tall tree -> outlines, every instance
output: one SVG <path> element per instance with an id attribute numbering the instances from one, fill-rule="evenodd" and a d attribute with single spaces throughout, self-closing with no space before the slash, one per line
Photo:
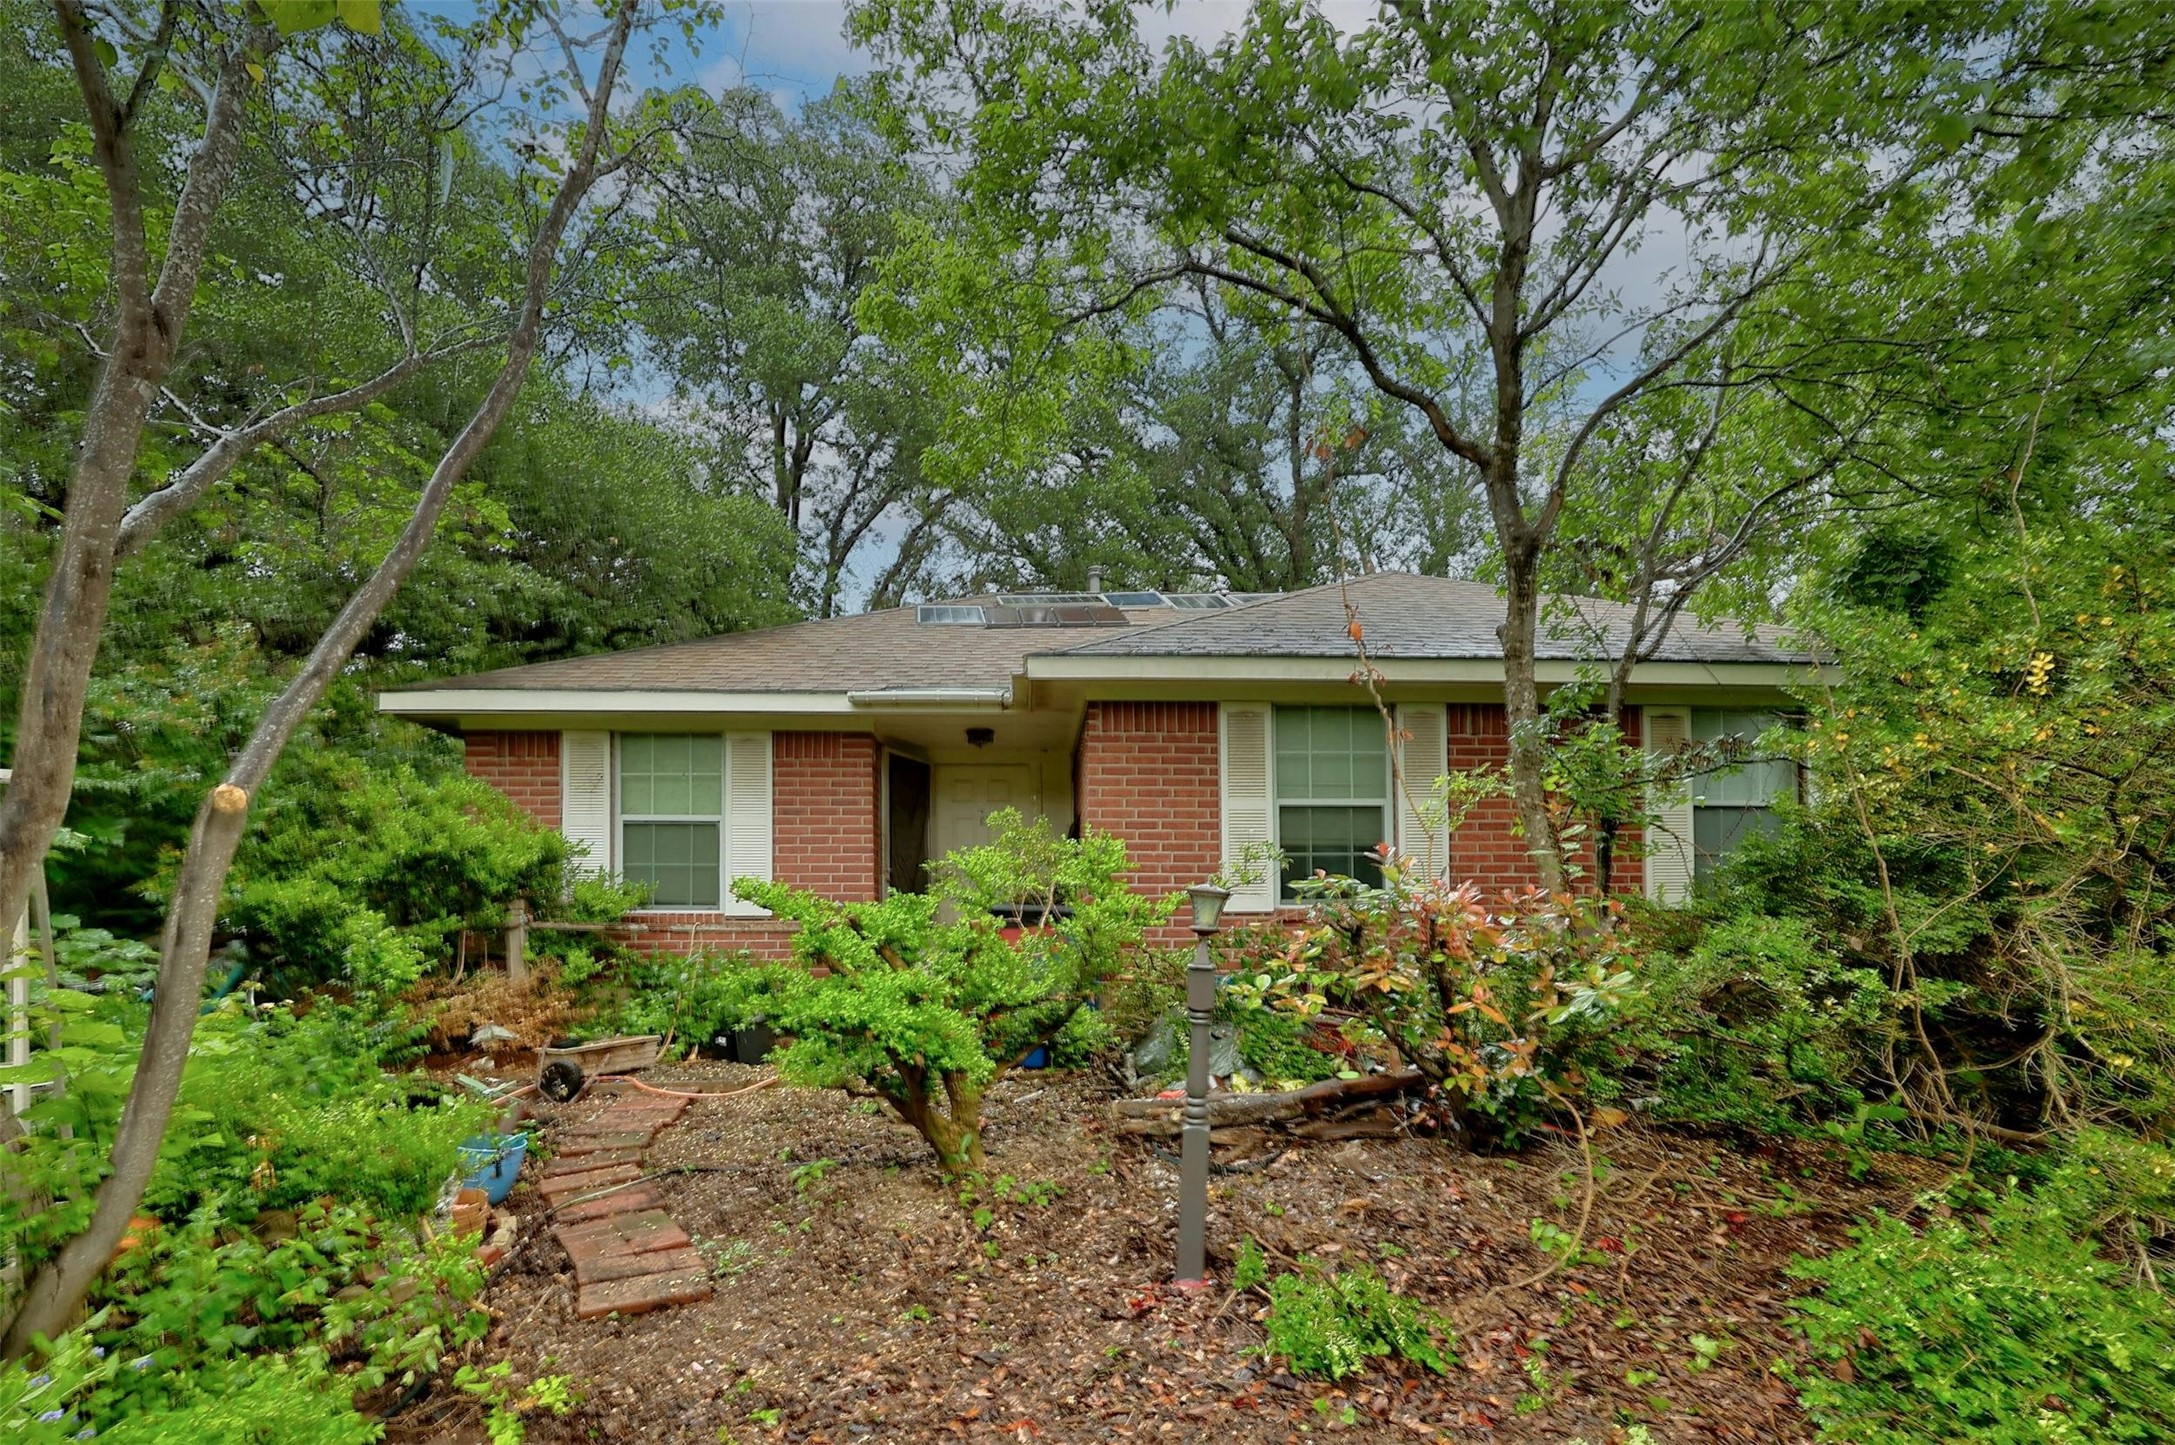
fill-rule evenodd
<path id="1" fill-rule="evenodd" d="M 679 412 L 712 444 L 720 484 L 768 500 L 803 540 L 802 582 L 819 616 L 839 611 L 859 567 L 874 565 L 864 579 L 878 594 L 902 592 L 935 540 L 931 528 L 914 526 L 928 506 L 919 455 L 926 443 L 924 412 L 857 315 L 862 293 L 913 227 L 927 223 L 938 205 L 931 184 L 859 116 L 853 96 L 843 90 L 787 115 L 762 91 L 738 88 L 713 98 L 689 92 L 676 97 L 679 161 L 656 179 L 664 260 L 650 271 L 638 315 L 678 393 Z"/>
<path id="2" fill-rule="evenodd" d="M 16 765 L 61 795 L 20 811 L 12 788 L 0 824 L 7 877 L 25 878 L 43 856 L 72 777 L 83 697 L 126 527 L 123 505 L 142 428 L 174 358 L 189 305 L 168 289 L 196 279 L 211 226 L 240 150 L 243 91 L 267 74 L 280 42 L 272 26 L 253 15 L 164 9 L 157 29 L 141 37 L 125 22 L 58 0 L 62 28 L 91 122 L 114 228 L 115 336 L 90 404 L 59 557 L 34 646 Z M 546 115 L 563 95 L 576 111 L 572 125 L 531 139 L 553 146 L 547 174 L 522 176 L 522 188 L 537 208 L 506 322 L 502 357 L 489 385 L 436 463 L 385 556 L 354 591 L 294 677 L 264 710 L 240 752 L 199 810 L 167 909 L 154 1004 L 104 1179 L 85 1228 L 36 1271 L 8 1323 L 1 1349 L 12 1358 L 61 1327 L 112 1253 L 153 1169 L 186 1061 L 224 882 L 254 798 L 282 751 L 419 561 L 456 486 L 512 408 L 541 343 L 563 248 L 584 244 L 574 225 L 598 179 L 624 169 L 651 137 L 614 116 L 613 100 L 626 50 L 640 17 L 641 0 L 617 0 L 601 33 L 575 40 L 556 7 L 494 9 L 472 34 L 479 44 L 521 55 L 535 39 L 553 54 L 531 100 Z M 169 63 L 180 73 L 200 60 L 208 68 L 206 140 L 187 172 L 159 279 L 154 285 L 144 223 L 146 183 L 135 161 L 133 125 L 141 98 Z M 374 54 L 360 45 L 351 65 L 335 36 L 314 73 L 327 85 L 299 91 L 296 103 L 337 104 L 366 88 Z M 158 520 L 195 502 L 209 482 L 184 475 L 135 504 L 133 515 Z M 245 428 L 221 433 L 206 458 L 230 448 L 222 473 L 266 438 Z M 115 77 L 123 43 L 141 46 L 125 100 L 118 100 Z M 347 5 L 349 21 L 375 28 L 375 7 Z M 204 27 L 181 48 L 174 41 L 184 18 Z M 277 12 L 289 24 L 316 19 L 304 6 Z M 362 200 L 357 187 L 342 196 L 351 209 Z"/>
<path id="3" fill-rule="evenodd" d="M 503 341 L 513 320 L 504 306 L 506 267 L 478 261 L 464 269 L 437 264 L 449 227 L 442 198 L 461 161 L 462 90 L 478 82 L 473 62 L 505 34 L 504 16 L 443 31 L 452 59 L 410 29 L 383 27 L 376 3 L 348 4 L 338 31 L 308 6 L 276 7 L 281 26 L 257 5 L 177 0 L 154 7 L 55 0 L 54 15 L 87 123 L 89 146 L 77 175 L 95 189 L 44 180 L 59 222 L 93 226 L 108 242 L 105 275 L 68 274 L 32 304 L 44 335 L 85 337 L 96 363 L 87 400 L 62 415 L 81 418 L 58 507 L 62 520 L 22 672 L 11 786 L 0 800 L 0 917 L 16 917 L 69 803 L 86 689 L 106 626 L 116 569 L 258 450 L 345 420 L 435 366 Z M 263 138 L 287 174 L 255 194 L 273 200 L 272 222 L 308 236 L 311 277 L 296 277 L 298 294 L 333 267 L 371 278 L 369 304 L 314 317 L 327 334 L 374 334 L 379 344 L 338 357 L 341 372 L 272 373 L 244 354 L 229 368 L 187 351 L 223 211 L 234 198 L 252 138 Z M 139 469 L 164 473 L 148 490 L 134 486 Z M 187 129 L 194 137 L 171 151 L 159 143 Z M 282 277 L 263 273 L 260 293 L 280 291 Z"/>
<path id="4" fill-rule="evenodd" d="M 1472 489 L 1400 410 L 1383 405 L 1333 331 L 1271 312 L 1197 275 L 1156 290 L 1152 307 L 1121 332 L 1130 364 L 1071 398 L 1043 447 L 1030 451 L 1028 465 L 981 475 L 955 489 L 944 522 L 957 585 L 1081 587 L 1090 565 L 1100 565 L 1113 586 L 1278 591 L 1314 586 L 1347 571 L 1403 566 L 1440 574 L 1472 554 Z M 956 374 L 962 361 L 940 357 L 937 364 Z M 934 379 L 929 394 L 946 397 L 945 380 Z"/>
<path id="5" fill-rule="evenodd" d="M 1547 747 L 1534 663 L 1543 564 L 1589 477 L 1593 439 L 1658 390 L 1700 384 L 1729 330 L 1823 247 L 1869 222 L 1912 179 L 1949 153 L 1925 123 L 1929 114 L 1962 107 L 2012 59 L 1998 42 L 2000 5 L 1933 12 L 1841 12 L 1828 5 L 1568 7 L 1523 0 L 1385 4 L 1374 23 L 1344 32 L 1310 5 L 1267 0 L 1212 48 L 1177 39 L 1159 60 L 1145 49 L 1129 10 L 1095 5 L 1085 17 L 977 0 L 872 0 L 857 10 L 858 31 L 930 82 L 901 105 L 931 143 L 962 147 L 966 191 L 1033 245 L 1090 233 L 1082 255 L 1120 258 L 1124 286 L 1156 273 L 1202 275 L 1340 336 L 1376 390 L 1415 414 L 1442 452 L 1469 471 L 1487 513 L 1506 615 L 1500 628 L 1516 810 L 1541 879 L 1559 887 L 1565 875 L 1545 790 Z M 1471 397 L 1455 381 L 1475 371 L 1483 384 Z M 1671 262 L 1639 261 L 1667 241 Z"/>

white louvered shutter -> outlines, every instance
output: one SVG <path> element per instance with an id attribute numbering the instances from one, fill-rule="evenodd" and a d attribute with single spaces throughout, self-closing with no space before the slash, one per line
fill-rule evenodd
<path id="1" fill-rule="evenodd" d="M 1400 734 L 1395 807 L 1397 832 L 1396 845 L 1400 854 L 1413 860 L 1423 874 L 1438 878 L 1448 875 L 1449 840 L 1444 821 L 1434 807 L 1437 784 L 1447 771 L 1447 714 L 1443 704 L 1400 704 L 1394 713 Z"/>
<path id="2" fill-rule="evenodd" d="M 1646 894 L 1657 902 L 1678 903 L 1688 897 L 1693 877 L 1693 816 L 1692 789 L 1688 780 L 1658 789 L 1648 802 L 1655 819 L 1646 842 L 1644 866 Z M 1647 706 L 1642 711 L 1646 751 L 1653 756 L 1664 756 L 1684 749 L 1689 740 L 1689 709 Z"/>
<path id="3" fill-rule="evenodd" d="M 1228 909 L 1235 912 L 1272 912 L 1276 906 L 1279 876 L 1269 850 L 1273 842 L 1273 806 L 1271 713 L 1267 705 L 1226 703 L 1219 708 L 1222 858 L 1226 872 L 1235 876 L 1243 866 L 1258 876 L 1234 886 Z"/>
<path id="4" fill-rule="evenodd" d="M 724 845 L 726 872 L 723 912 L 744 916 L 767 916 L 767 910 L 731 895 L 733 879 L 752 878 L 767 881 L 773 877 L 773 826 L 772 733 L 766 732 L 725 734 L 726 782 Z"/>
<path id="5" fill-rule="evenodd" d="M 569 843 L 586 847 L 586 854 L 576 862 L 587 872 L 610 875 L 616 871 L 612 802 L 612 739 L 609 731 L 564 731 L 561 735 L 561 832 Z"/>

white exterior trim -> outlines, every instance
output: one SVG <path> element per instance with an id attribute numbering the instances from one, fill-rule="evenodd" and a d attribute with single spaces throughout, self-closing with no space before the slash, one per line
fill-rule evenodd
<path id="1" fill-rule="evenodd" d="M 400 716 L 440 717 L 457 714 L 536 715 L 653 713 L 830 713 L 850 715 L 860 712 L 842 692 L 757 693 L 654 690 L 476 689 L 449 688 L 381 693 L 378 699 L 379 711 Z"/>
<path id="2" fill-rule="evenodd" d="M 608 877 L 617 875 L 616 741 L 610 732 L 598 729 L 561 731 L 560 736 L 560 831 L 569 843 L 586 845 L 587 851 L 580 865 L 588 872 Z"/>
<path id="3" fill-rule="evenodd" d="M 1690 780 L 1681 780 L 1666 787 L 1657 787 L 1648 804 L 1654 821 L 1645 840 L 1644 877 L 1646 896 L 1664 904 L 1682 903 L 1689 895 L 1693 879 L 1694 804 Z M 1641 709 L 1641 725 L 1645 751 L 1651 756 L 1665 756 L 1690 744 L 1690 708 L 1648 706 Z"/>
<path id="4" fill-rule="evenodd" d="M 1396 742 L 1393 811 L 1398 852 L 1413 860 L 1424 875 L 1440 879 L 1448 876 L 1451 838 L 1445 821 L 1433 807 L 1437 782 L 1448 773 L 1448 723 L 1446 706 L 1439 703 L 1397 704 L 1395 716 L 1400 736 Z"/>

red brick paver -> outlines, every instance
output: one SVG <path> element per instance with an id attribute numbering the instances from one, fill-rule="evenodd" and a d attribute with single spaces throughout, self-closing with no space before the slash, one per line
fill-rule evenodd
<path id="1" fill-rule="evenodd" d="M 613 1314 L 634 1314 L 666 1306 L 698 1302 L 710 1298 L 712 1291 L 706 1274 L 683 1274 L 643 1275 L 581 1287 L 577 1302 L 577 1315 L 583 1319 L 597 1319 Z"/>
<path id="2" fill-rule="evenodd" d="M 662 1199 L 648 1182 L 640 1182 L 642 1150 L 689 1107 L 691 1099 L 631 1093 L 618 1099 L 599 1117 L 568 1131 L 556 1144 L 558 1154 L 545 1168 L 539 1191 L 554 1205 L 555 1235 L 573 1263 L 577 1286 L 576 1313 L 583 1320 L 629 1314 L 707 1299 L 712 1294 L 706 1263 L 688 1236 L 661 1207 Z"/>

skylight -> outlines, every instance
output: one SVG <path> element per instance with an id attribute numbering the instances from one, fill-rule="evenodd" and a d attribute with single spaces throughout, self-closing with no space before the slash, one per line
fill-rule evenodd
<path id="1" fill-rule="evenodd" d="M 988 620 L 984 607 L 977 605 L 924 604 L 917 607 L 917 621 L 924 624 L 984 626 Z"/>

